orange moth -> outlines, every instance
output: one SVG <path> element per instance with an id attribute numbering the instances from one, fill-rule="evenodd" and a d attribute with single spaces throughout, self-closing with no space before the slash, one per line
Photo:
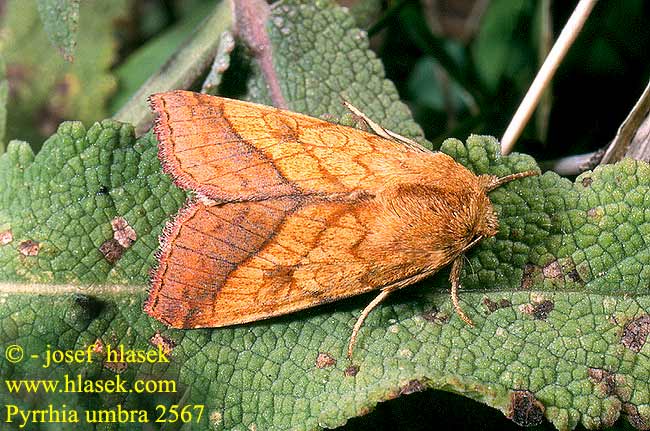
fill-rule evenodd
<path id="1" fill-rule="evenodd" d="M 451 263 L 451 293 L 454 310 L 469 325 L 474 325 L 458 304 L 459 277 L 464 252 L 481 240 L 496 235 L 499 223 L 487 193 L 511 180 L 537 174 L 532 170 L 501 177 L 474 174 L 443 153 L 429 151 L 412 141 L 382 128 L 348 104 L 348 108 L 370 126 L 371 133 L 276 108 L 185 91 L 171 91 L 150 96 L 150 103 L 157 116 L 154 129 L 159 142 L 159 156 L 164 170 L 179 187 L 195 192 L 163 232 L 158 264 L 144 309 L 147 313 L 174 328 L 220 327 L 265 319 L 378 289 L 379 294 L 362 312 L 353 329 L 347 352 L 351 358 L 357 335 L 367 315 L 392 292 L 423 279 Z"/>

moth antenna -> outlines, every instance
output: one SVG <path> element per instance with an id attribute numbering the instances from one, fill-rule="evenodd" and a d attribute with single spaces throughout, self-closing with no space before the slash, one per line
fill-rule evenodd
<path id="1" fill-rule="evenodd" d="M 378 296 L 365 307 L 354 326 L 352 332 L 349 342 L 348 347 L 347 356 L 351 361 L 355 343 L 356 345 L 357 336 L 365 320 L 371 311 L 385 299 L 393 290 L 382 290 Z"/>
<path id="2" fill-rule="evenodd" d="M 505 184 L 514 180 L 526 177 L 539 175 L 539 172 L 534 170 L 525 171 L 504 176 L 505 177 L 494 177 L 494 179 L 487 184 L 486 188 L 486 192 L 489 192 Z"/>
<path id="3" fill-rule="evenodd" d="M 451 292 L 451 296 L 453 307 L 455 311 L 462 320 L 471 327 L 474 327 L 475 325 L 471 319 L 465 314 L 461 307 L 459 302 L 458 291 L 460 287 L 459 277 L 462 267 L 464 254 L 455 259 L 452 265 L 450 274 Z"/>
<path id="4" fill-rule="evenodd" d="M 398 142 L 405 145 L 410 148 L 418 151 L 430 153 L 430 150 L 413 140 L 386 129 L 371 119 L 360 110 L 343 98 L 342 102 L 345 107 L 354 115 L 358 117 L 365 122 L 372 131 L 377 135 L 386 139 Z"/>

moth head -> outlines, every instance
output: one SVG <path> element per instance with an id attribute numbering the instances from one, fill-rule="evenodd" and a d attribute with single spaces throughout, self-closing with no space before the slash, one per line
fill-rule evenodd
<path id="1" fill-rule="evenodd" d="M 479 182 L 486 196 L 487 204 L 480 206 L 483 210 L 483 214 L 479 214 L 475 228 L 474 226 L 473 234 L 469 243 L 465 249 L 469 249 L 481 239 L 495 236 L 498 231 L 499 224 L 497 215 L 487 196 L 489 192 L 511 181 L 522 178 L 531 176 L 538 175 L 537 171 L 531 170 L 508 175 L 503 177 L 499 177 L 492 175 L 479 175 Z"/>

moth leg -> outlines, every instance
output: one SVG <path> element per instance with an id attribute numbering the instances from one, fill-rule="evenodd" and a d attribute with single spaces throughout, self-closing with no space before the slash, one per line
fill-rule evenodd
<path id="1" fill-rule="evenodd" d="M 451 298 L 454 309 L 460 318 L 467 324 L 472 327 L 475 326 L 473 322 L 464 312 L 461 307 L 459 303 L 458 291 L 460 287 L 460 283 L 459 278 L 463 263 L 464 255 L 461 254 L 454 260 L 452 265 L 450 274 L 451 292 Z"/>
<path id="2" fill-rule="evenodd" d="M 343 100 L 343 105 L 356 116 L 366 123 L 374 133 L 383 138 L 399 142 L 408 146 L 409 147 L 419 151 L 430 152 L 429 150 L 413 140 L 396 133 L 384 128 L 372 120 L 361 111 L 346 100 Z"/>
<path id="3" fill-rule="evenodd" d="M 397 289 L 392 289 L 388 288 L 381 291 L 377 297 L 366 306 L 357 320 L 355 324 L 349 341 L 347 355 L 351 360 L 354 347 L 356 343 L 358 333 L 362 326 L 365 320 L 371 311 L 385 299 L 390 293 Z"/>

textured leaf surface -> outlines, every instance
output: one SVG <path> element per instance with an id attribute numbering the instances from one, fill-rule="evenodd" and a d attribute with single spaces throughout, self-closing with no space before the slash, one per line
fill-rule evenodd
<path id="1" fill-rule="evenodd" d="M 315 429 L 340 425 L 351 417 L 361 415 L 381 401 L 429 387 L 457 392 L 495 407 L 521 424 L 537 424 L 544 416 L 564 430 L 582 423 L 589 427 L 612 424 L 623 411 L 638 429 L 650 425 L 647 336 L 650 331 L 648 283 L 649 191 L 650 168 L 644 163 L 628 161 L 584 174 L 573 183 L 552 174 L 516 181 L 490 194 L 501 220 L 500 233 L 471 251 L 462 278 L 461 302 L 477 327 L 468 327 L 451 311 L 446 270 L 429 281 L 397 293 L 370 316 L 361 332 L 354 362 L 360 367 L 356 376 L 346 375 L 345 349 L 352 325 L 372 294 L 263 322 L 214 330 L 171 331 L 141 312 L 148 272 L 164 221 L 176 211 L 186 197 L 160 171 L 155 141 L 149 134 L 135 142 L 130 127 L 107 121 L 86 129 L 78 123 L 64 123 L 35 157 L 26 143 L 13 142 L 0 160 L 0 233 L 11 232 L 11 241 L 0 246 L 0 348 L 14 343 L 23 346 L 28 354 L 42 354 L 48 346 L 65 349 L 85 349 L 97 340 L 134 349 L 153 348 L 157 335 L 173 345 L 170 364 L 130 364 L 120 375 L 124 379 L 172 379 L 179 384 L 175 393 L 93 395 L 65 393 L 17 397 L 0 388 L 0 402 L 38 409 L 42 401 L 75 409 L 145 408 L 153 419 L 156 404 L 206 404 L 202 429 Z M 531 158 L 519 154 L 500 158 L 495 140 L 474 136 L 465 144 L 449 139 L 442 148 L 477 173 L 505 174 L 535 167 Z M 115 369 L 106 368 L 101 353 L 93 364 L 60 365 L 47 369 L 31 358 L 14 365 L 0 355 L 0 376 L 61 379 L 80 373 L 90 379 L 115 378 Z M 374 61 L 361 61 L 369 88 L 359 90 L 357 105 L 365 103 L 396 121 L 401 115 L 394 89 L 375 71 Z M 115 235 L 110 222 L 120 215 L 137 233 L 137 240 L 111 265 L 99 249 Z M 341 10 L 312 5 L 297 8 L 293 15 L 313 13 L 312 23 L 329 23 Z M 339 87 L 316 87 L 323 93 L 321 113 L 334 101 Z M 308 113 L 319 93 L 296 97 Z M 348 57 L 372 59 L 366 51 L 349 41 L 355 54 Z M 300 69 L 282 79 L 299 84 Z M 292 50 L 293 64 L 301 64 L 302 55 Z M 358 34 L 350 30 L 341 34 L 345 41 Z M 273 38 L 276 57 L 284 52 Z M 388 95 L 375 94 L 374 84 Z M 276 64 L 289 64 L 289 60 L 275 59 Z M 396 101 L 378 106 L 378 100 Z"/>
<path id="2" fill-rule="evenodd" d="M 38 148 L 45 138 L 55 132 L 58 125 L 63 119 L 76 119 L 89 123 L 106 117 L 105 105 L 116 86 L 116 81 L 109 72 L 117 51 L 117 44 L 113 30 L 114 21 L 124 13 L 127 0 L 109 0 L 85 1 L 80 3 L 80 21 L 75 63 L 70 63 L 64 60 L 57 49 L 53 47 L 41 23 L 35 1 L 11 0 L 5 6 L 3 24 L 6 34 L 2 47 L 2 53 L 5 57 L 11 89 L 10 96 L 11 108 L 8 112 L 7 131 L 8 138 L 28 140 Z"/>
<path id="3" fill-rule="evenodd" d="M 79 0 L 37 0 L 38 9 L 45 31 L 52 42 L 62 53 L 64 57 L 69 61 L 73 60 L 79 18 Z"/>

